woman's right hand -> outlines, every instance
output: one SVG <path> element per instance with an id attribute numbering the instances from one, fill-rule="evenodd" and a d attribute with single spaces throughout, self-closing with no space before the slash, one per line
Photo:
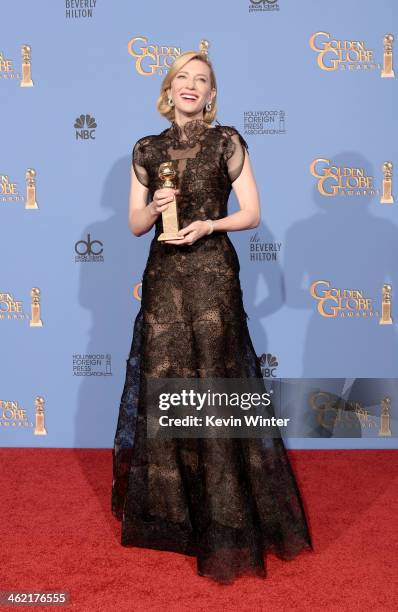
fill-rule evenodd
<path id="1" fill-rule="evenodd" d="M 157 189 L 154 193 L 153 199 L 150 205 L 154 214 L 160 214 L 165 211 L 166 211 L 170 203 L 175 199 L 175 194 L 179 194 L 179 189 L 175 189 L 170 187 L 162 187 L 164 188 Z"/>

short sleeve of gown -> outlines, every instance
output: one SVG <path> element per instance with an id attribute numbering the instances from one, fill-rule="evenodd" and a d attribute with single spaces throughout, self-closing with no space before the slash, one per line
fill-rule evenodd
<path id="1" fill-rule="evenodd" d="M 231 183 L 237 179 L 241 173 L 244 164 L 246 153 L 248 150 L 248 145 L 236 128 L 227 126 L 225 135 L 226 137 L 224 144 L 224 150 L 223 154 L 227 167 L 228 173 Z"/>
<path id="2" fill-rule="evenodd" d="M 140 183 L 147 187 L 148 187 L 149 183 L 148 173 L 146 169 L 145 164 L 144 140 L 140 138 L 135 144 L 133 148 L 132 155 L 132 165 L 136 176 Z"/>

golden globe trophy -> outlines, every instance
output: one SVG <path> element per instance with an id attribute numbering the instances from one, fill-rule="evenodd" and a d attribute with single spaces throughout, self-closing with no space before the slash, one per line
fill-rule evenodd
<path id="1" fill-rule="evenodd" d="M 380 426 L 378 434 L 380 436 L 385 436 L 383 437 L 391 436 L 390 421 L 390 408 L 391 400 L 389 397 L 385 397 L 381 402 L 381 407 Z"/>
<path id="2" fill-rule="evenodd" d="M 47 432 L 45 428 L 44 419 L 44 398 L 38 395 L 35 400 L 35 426 L 34 435 L 47 435 Z"/>
<path id="3" fill-rule="evenodd" d="M 31 76 L 31 47 L 28 45 L 21 45 L 22 65 L 22 79 L 20 83 L 20 87 L 33 87 L 33 82 Z"/>
<path id="4" fill-rule="evenodd" d="M 177 234 L 179 230 L 176 197 L 173 201 L 169 203 L 168 209 L 162 213 L 163 231 L 158 237 L 158 241 L 169 240 L 181 240 L 185 237 Z M 160 179 L 163 183 L 163 187 L 175 188 L 175 180 L 177 173 L 171 161 L 167 161 L 160 164 L 158 175 Z"/>
<path id="5" fill-rule="evenodd" d="M 392 286 L 389 284 L 384 284 L 382 290 L 382 314 L 378 324 L 392 324 L 391 309 L 391 296 Z"/>
<path id="6" fill-rule="evenodd" d="M 386 78 L 394 78 L 393 61 L 393 52 L 392 45 L 394 38 L 392 34 L 385 34 L 383 41 L 384 45 L 383 62 L 383 68 L 381 73 L 381 77 Z"/>
<path id="7" fill-rule="evenodd" d="M 29 323 L 31 327 L 42 327 L 43 324 L 40 318 L 40 289 L 35 287 L 31 289 L 31 319 Z"/>
<path id="8" fill-rule="evenodd" d="M 25 173 L 26 187 L 26 192 L 25 209 L 34 210 L 38 209 L 36 198 L 36 171 L 32 168 L 28 168 Z"/>
<path id="9" fill-rule="evenodd" d="M 392 162 L 388 161 L 383 163 L 383 176 L 382 191 L 382 195 L 380 199 L 380 203 L 390 204 L 395 202 L 392 193 L 392 172 L 393 166 Z"/>

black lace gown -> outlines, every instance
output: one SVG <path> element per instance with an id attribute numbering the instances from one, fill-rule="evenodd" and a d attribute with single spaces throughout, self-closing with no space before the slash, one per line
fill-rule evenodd
<path id="1" fill-rule="evenodd" d="M 229 582 L 241 574 L 267 575 L 263 554 L 271 550 L 281 558 L 290 560 L 303 548 L 313 549 L 301 498 L 282 439 L 193 438 L 161 440 L 148 438 L 145 423 L 146 406 L 143 397 L 144 384 L 148 377 L 261 377 L 261 369 L 248 330 L 239 277 L 240 264 L 235 250 L 226 232 L 216 231 L 191 245 L 172 245 L 156 240 L 162 229 L 162 218 L 158 216 L 142 281 L 142 302 L 135 323 L 113 448 L 112 512 L 121 522 L 121 545 L 177 552 L 197 557 L 197 574 L 209 576 L 219 582 Z M 132 161 L 137 178 L 148 188 L 151 200 L 155 190 L 160 187 L 158 172 L 160 163 L 174 159 L 178 175 L 178 208 L 181 228 L 193 221 L 225 217 L 232 182 L 240 175 L 248 145 L 235 127 L 219 125 L 210 128 L 203 120 L 194 119 L 181 127 L 174 122 L 160 134 L 143 137 L 134 146 Z"/>

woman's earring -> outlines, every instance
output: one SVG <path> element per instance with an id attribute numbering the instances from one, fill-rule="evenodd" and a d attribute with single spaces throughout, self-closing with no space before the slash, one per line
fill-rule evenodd
<path id="1" fill-rule="evenodd" d="M 173 107 L 174 105 L 174 103 L 171 97 L 168 98 L 168 103 L 170 107 Z"/>
<path id="2" fill-rule="evenodd" d="M 206 108 L 205 106 L 207 112 L 211 111 L 212 106 L 210 100 L 208 103 L 207 101 Z"/>

